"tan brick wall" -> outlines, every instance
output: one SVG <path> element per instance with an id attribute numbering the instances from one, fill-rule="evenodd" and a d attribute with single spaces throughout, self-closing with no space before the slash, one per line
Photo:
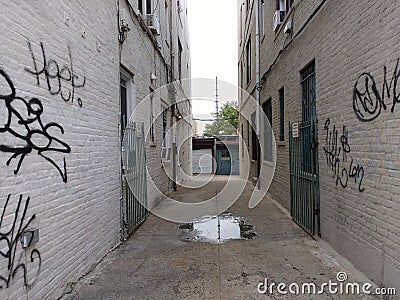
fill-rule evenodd
<path id="1" fill-rule="evenodd" d="M 353 93 L 356 82 L 360 91 L 365 91 L 365 75 L 358 80 L 360 75 L 366 72 L 374 78 L 379 95 L 383 97 L 384 67 L 387 68 L 387 82 L 389 86 L 400 54 L 400 47 L 397 42 L 399 35 L 397 28 L 400 24 L 399 14 L 400 8 L 395 1 L 338 1 L 328 0 L 300 35 L 291 40 L 322 1 L 303 0 L 294 2 L 294 8 L 287 18 L 293 21 L 293 34 L 284 34 L 282 29 L 275 34 L 272 29 L 272 20 L 275 4 L 267 0 L 266 23 L 266 35 L 261 47 L 261 74 L 267 71 L 281 50 L 285 49 L 268 75 L 261 94 L 262 103 L 271 97 L 273 102 L 273 127 L 276 139 L 279 139 L 279 105 L 278 90 L 285 86 L 285 143 L 278 143 L 276 174 L 270 190 L 272 197 L 288 208 L 290 203 L 288 131 L 287 123 L 301 120 L 301 95 L 300 72 L 310 61 L 315 60 L 316 72 L 317 112 L 319 135 L 319 159 L 322 238 L 326 240 L 357 267 L 378 284 L 399 287 L 400 267 L 399 261 L 400 247 L 398 232 L 400 228 L 399 216 L 400 200 L 399 195 L 400 169 L 398 153 L 399 133 L 398 105 L 391 111 L 395 97 L 393 89 L 397 82 L 393 79 L 389 95 L 385 92 L 385 102 L 387 106 L 372 122 L 360 122 L 353 108 Z M 343 125 L 348 132 L 348 143 L 351 150 L 347 155 L 347 162 L 342 155 L 336 156 L 340 161 L 339 178 L 346 184 L 346 174 L 354 174 L 353 167 L 363 167 L 364 177 L 361 172 L 355 177 L 349 176 L 346 188 L 342 187 L 326 158 L 324 149 L 326 139 L 325 122 L 329 118 L 331 131 L 336 124 L 340 146 Z M 374 105 L 378 103 L 369 78 L 369 85 Z M 395 77 L 397 81 L 398 68 Z"/>

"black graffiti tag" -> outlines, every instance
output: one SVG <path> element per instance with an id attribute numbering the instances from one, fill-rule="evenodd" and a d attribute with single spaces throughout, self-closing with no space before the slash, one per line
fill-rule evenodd
<path id="1" fill-rule="evenodd" d="M 387 66 L 384 67 L 384 80 L 381 92 L 378 87 L 377 83 L 371 73 L 362 73 L 355 84 L 353 91 L 353 109 L 358 119 L 363 122 L 369 122 L 379 117 L 382 111 L 387 109 L 385 102 L 386 99 L 391 99 L 392 103 L 391 112 L 394 112 L 396 104 L 400 102 L 400 91 L 397 90 L 400 76 L 399 59 L 398 59 L 390 81 L 388 75 Z"/>
<path id="2" fill-rule="evenodd" d="M 353 157 L 348 165 L 349 160 L 348 156 L 351 152 L 351 148 L 348 141 L 348 134 L 345 126 L 343 126 L 343 132 L 340 138 L 335 124 L 331 130 L 330 126 L 331 124 L 330 119 L 326 119 L 324 128 L 326 132 L 326 137 L 325 146 L 323 147 L 326 157 L 327 165 L 331 168 L 335 175 L 336 181 L 336 185 L 340 184 L 343 188 L 347 188 L 350 179 L 354 179 L 354 183 L 358 183 L 358 188 L 361 193 L 366 189 L 362 185 L 364 177 L 364 168 L 358 164 L 355 164 Z"/>
<path id="3" fill-rule="evenodd" d="M 0 270 L 0 289 L 7 288 L 9 287 L 12 279 L 18 274 L 22 273 L 25 286 L 32 285 L 28 281 L 27 275 L 28 273 L 28 264 L 20 262 L 20 259 L 17 258 L 17 252 L 22 256 L 22 251 L 18 251 L 19 247 L 18 246 L 22 247 L 20 243 L 20 239 L 22 234 L 30 225 L 37 216 L 33 215 L 26 221 L 28 207 L 30 200 L 29 196 L 23 203 L 23 196 L 20 195 L 14 214 L 11 227 L 7 230 L 3 229 L 3 223 L 10 200 L 11 196 L 9 194 L 0 217 L 0 250 L 0 258 L 3 257 L 7 262 L 7 270 Z M 40 271 L 42 261 L 40 253 L 37 249 L 29 250 L 30 254 L 29 256 L 31 264 L 37 264 L 37 272 L 36 279 Z M 30 241 L 27 246 L 30 247 Z"/>
<path id="4" fill-rule="evenodd" d="M 16 168 L 14 170 L 14 174 L 18 173 L 24 158 L 34 150 L 42 157 L 57 169 L 63 180 L 63 182 L 67 182 L 66 162 L 64 156 L 61 168 L 48 154 L 51 152 L 71 153 L 70 146 L 53 135 L 54 131 L 58 131 L 64 135 L 64 130 L 62 126 L 54 122 L 44 124 L 41 117 L 43 112 L 43 106 L 40 100 L 36 98 L 32 98 L 28 101 L 20 97 L 16 97 L 16 91 L 13 83 L 4 70 L 0 69 L 0 81 L 3 81 L 10 91 L 5 90 L 0 90 L 0 104 L 4 105 L 7 115 L 4 124 L 0 124 L 0 136 L 7 134 L 14 138 L 15 142 L 22 145 L 15 146 L 5 145 L 1 142 L 5 138 L 0 138 L 0 151 L 7 153 L 13 153 L 6 163 L 8 167 L 12 160 L 19 158 Z"/>
<path id="5" fill-rule="evenodd" d="M 39 62 L 36 57 L 31 44 L 28 40 L 28 48 L 31 54 L 33 64 L 33 68 L 24 68 L 27 72 L 36 76 L 37 85 L 40 86 L 41 82 L 41 75 L 44 75 L 46 88 L 47 88 L 51 95 L 60 95 L 63 100 L 67 102 L 69 101 L 74 102 L 76 94 L 76 89 L 84 87 L 86 82 L 86 77 L 83 75 L 82 79 L 75 73 L 72 55 L 70 46 L 68 45 L 69 66 L 60 67 L 56 60 L 51 59 L 47 59 L 45 50 L 42 41 L 40 44 L 42 60 L 41 63 L 41 68 L 39 68 Z M 78 96 L 77 101 L 80 107 L 82 107 L 82 100 Z"/>

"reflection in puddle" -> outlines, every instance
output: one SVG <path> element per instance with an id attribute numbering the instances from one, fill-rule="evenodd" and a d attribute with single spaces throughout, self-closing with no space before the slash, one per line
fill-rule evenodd
<path id="1" fill-rule="evenodd" d="M 254 239 L 256 235 L 255 226 L 250 224 L 244 219 L 240 217 L 236 217 L 229 213 L 226 213 L 219 216 L 207 216 L 191 223 L 179 225 L 178 228 L 184 230 L 181 239 L 188 241 L 206 242 L 215 243 L 223 243 L 228 240 L 237 239 Z"/>

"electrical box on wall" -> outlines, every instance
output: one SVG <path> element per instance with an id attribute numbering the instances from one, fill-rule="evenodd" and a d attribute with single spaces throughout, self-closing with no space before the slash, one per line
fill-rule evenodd
<path id="1" fill-rule="evenodd" d="M 285 34 L 293 32 L 292 31 L 292 21 L 290 20 L 289 19 L 285 26 L 284 31 Z"/>
<path id="2" fill-rule="evenodd" d="M 22 248 L 27 248 L 38 242 L 39 242 L 39 229 L 33 228 L 29 228 L 31 229 L 26 229 L 21 235 L 20 239 L 22 246 Z"/>

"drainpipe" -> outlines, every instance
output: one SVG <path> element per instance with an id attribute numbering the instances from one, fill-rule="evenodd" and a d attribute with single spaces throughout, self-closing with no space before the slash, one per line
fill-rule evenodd
<path id="1" fill-rule="evenodd" d="M 259 16 L 259 0 L 255 0 L 255 25 L 256 37 L 255 41 L 256 45 L 255 49 L 256 55 L 256 91 L 255 89 L 257 106 L 256 111 L 256 134 L 259 142 L 260 141 L 261 129 L 260 106 L 261 108 L 260 97 L 260 92 L 261 88 L 260 81 L 260 39 Z M 260 179 L 261 159 L 260 146 L 256 146 L 258 147 L 257 152 L 257 179 L 258 177 L 257 185 L 258 190 L 261 188 L 260 183 Z"/>
<path id="2" fill-rule="evenodd" d="M 121 105 L 119 102 L 118 127 L 119 153 L 120 157 L 120 173 L 119 171 L 120 183 L 119 199 L 120 207 L 120 241 L 124 241 L 125 237 L 124 212 L 123 205 L 124 180 L 123 171 L 123 156 L 121 136 L 122 125 L 120 119 L 121 121 Z M 121 66 L 122 58 L 122 43 L 118 43 L 118 68 L 122 67 Z M 117 0 L 117 23 L 118 33 L 120 30 L 120 13 L 119 0 Z M 118 87 L 118 98 L 120 102 L 121 100 L 120 87 Z M 118 72 L 118 83 L 120 83 L 121 75 L 120 69 Z"/>

